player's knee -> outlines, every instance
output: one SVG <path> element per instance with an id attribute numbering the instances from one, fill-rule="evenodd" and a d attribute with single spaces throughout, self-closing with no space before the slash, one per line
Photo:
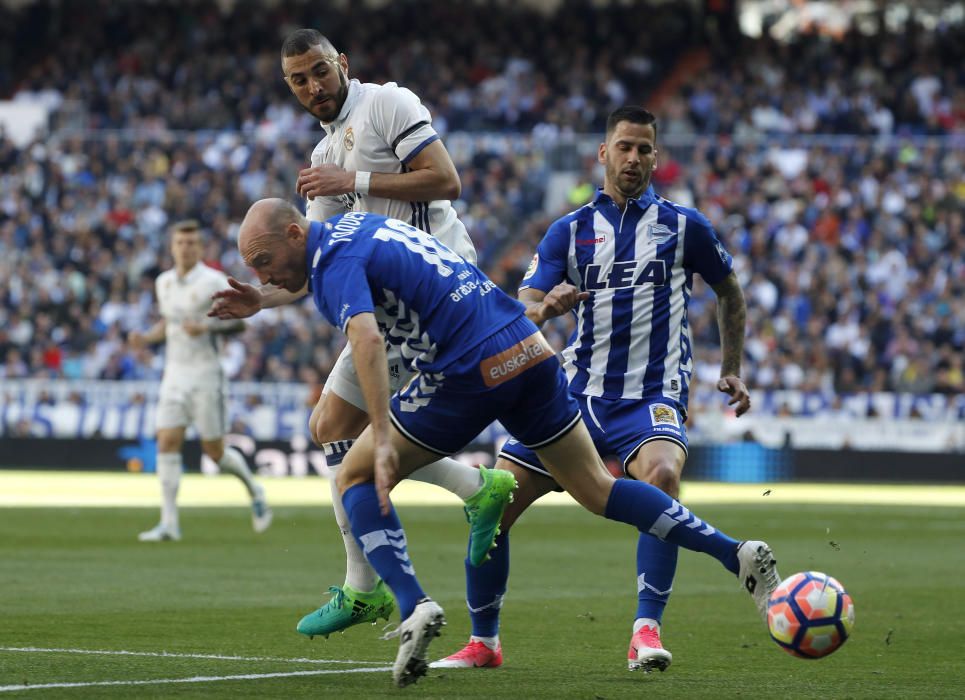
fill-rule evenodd
<path id="1" fill-rule="evenodd" d="M 350 439 L 350 430 L 336 420 L 331 419 L 322 412 L 316 417 L 312 431 L 313 439 L 316 445 L 321 446 L 326 443 Z"/>
<path id="2" fill-rule="evenodd" d="M 313 415 L 309 422 L 309 436 L 315 446 L 321 448 L 324 444 L 323 436 L 319 430 L 320 422 L 317 417 Z"/>
<path id="3" fill-rule="evenodd" d="M 675 499 L 679 496 L 680 476 L 673 462 L 665 459 L 654 459 L 646 465 L 646 474 L 643 480 L 644 481 L 655 486 Z"/>
<path id="4" fill-rule="evenodd" d="M 157 436 L 157 450 L 161 453 L 166 453 L 179 452 L 182 446 L 181 441 L 177 436 L 164 432 L 160 432 Z"/>
<path id="5" fill-rule="evenodd" d="M 202 444 L 202 450 L 205 455 L 217 463 L 220 462 L 224 454 L 224 448 L 222 444 Z"/>
<path id="6" fill-rule="evenodd" d="M 335 483 L 340 495 L 344 495 L 346 491 L 354 486 L 371 480 L 370 478 L 355 472 L 351 469 L 346 469 L 344 466 L 339 468 L 335 471 Z"/>

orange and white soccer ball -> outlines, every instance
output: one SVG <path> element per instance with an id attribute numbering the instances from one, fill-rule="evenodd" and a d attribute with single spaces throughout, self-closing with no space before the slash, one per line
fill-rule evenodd
<path id="1" fill-rule="evenodd" d="M 811 659 L 827 656 L 839 648 L 850 636 L 855 620 L 854 606 L 851 597 L 836 579 L 823 573 L 813 571 L 797 573 L 785 579 L 769 597 L 767 622 L 772 639 L 786 651 L 794 656 Z"/>

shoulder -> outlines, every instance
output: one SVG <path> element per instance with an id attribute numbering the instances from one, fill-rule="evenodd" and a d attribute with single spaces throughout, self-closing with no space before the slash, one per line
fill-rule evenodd
<path id="1" fill-rule="evenodd" d="M 658 206 L 668 209 L 684 216 L 686 220 L 688 230 L 694 228 L 712 230 L 713 226 L 707 217 L 698 210 L 694 208 L 688 207 L 664 198 L 658 195 L 654 198 Z"/>
<path id="2" fill-rule="evenodd" d="M 393 108 L 401 104 L 407 105 L 414 104 L 420 104 L 421 101 L 417 95 L 407 88 L 399 86 L 396 82 L 388 82 L 380 85 L 376 84 L 366 83 L 361 87 L 370 89 L 368 93 L 374 107 L 389 108 Z"/>
<path id="3" fill-rule="evenodd" d="M 585 221 L 588 217 L 592 220 L 593 210 L 592 204 L 587 204 L 558 218 L 549 225 L 543 237 L 544 247 L 544 253 L 550 250 L 544 246 L 556 247 L 561 251 L 568 247 L 569 241 L 574 235 L 581 221 Z"/>
<path id="4" fill-rule="evenodd" d="M 202 274 L 201 279 L 209 283 L 216 283 L 220 285 L 227 285 L 227 275 L 222 271 L 214 268 L 203 262 L 199 264 Z"/>
<path id="5" fill-rule="evenodd" d="M 597 208 L 591 202 L 565 214 L 553 222 L 548 228 L 548 232 L 555 232 L 560 233 L 564 232 L 568 234 L 572 231 L 574 224 L 578 224 L 582 222 L 591 221 Z"/>

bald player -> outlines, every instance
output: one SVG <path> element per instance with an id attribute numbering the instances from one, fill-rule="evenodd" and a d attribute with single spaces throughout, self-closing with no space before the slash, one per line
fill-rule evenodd
<path id="1" fill-rule="evenodd" d="M 423 591 L 408 553 L 405 533 L 388 496 L 397 481 L 442 455 L 456 453 L 493 421 L 498 419 L 521 444 L 535 451 L 552 477 L 586 509 L 684 547 L 710 554 L 746 585 L 760 611 L 779 582 L 772 551 L 763 541 L 736 541 L 699 518 L 652 484 L 611 477 L 597 453 L 556 355 L 520 303 L 505 294 L 477 268 L 420 229 L 398 220 L 356 211 L 311 223 L 284 200 L 266 199 L 252 205 L 239 231 L 239 252 L 261 281 L 292 291 L 307 287 L 324 319 L 345 331 L 355 350 L 355 363 L 371 421 L 347 454 L 335 481 L 354 535 L 368 559 L 397 597 L 402 622 L 393 635 L 401 640 L 392 675 L 397 686 L 412 684 L 427 671 L 427 647 L 445 623 L 444 610 Z M 391 392 L 386 359 L 386 344 L 398 348 L 404 364 L 415 376 L 402 390 Z"/>

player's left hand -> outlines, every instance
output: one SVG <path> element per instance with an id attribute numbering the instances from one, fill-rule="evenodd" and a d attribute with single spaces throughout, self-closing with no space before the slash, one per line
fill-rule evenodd
<path id="1" fill-rule="evenodd" d="M 229 276 L 228 281 L 230 287 L 216 292 L 212 296 L 212 303 L 207 316 L 223 320 L 248 318 L 262 309 L 262 294 L 260 290 L 252 285 L 239 281 Z"/>
<path id="2" fill-rule="evenodd" d="M 375 485 L 380 504 L 382 515 L 388 515 L 391 507 L 389 499 L 389 493 L 399 481 L 399 459 L 397 450 L 387 441 L 382 444 L 376 444 L 374 452 L 375 464 Z"/>
<path id="3" fill-rule="evenodd" d="M 542 300 L 541 316 L 543 321 L 566 314 L 573 309 L 581 302 L 586 300 L 590 297 L 590 293 L 585 291 L 581 292 L 577 287 L 568 283 L 560 283 L 551 289 Z"/>
<path id="4" fill-rule="evenodd" d="M 751 401 L 749 393 L 743 381 L 738 377 L 731 375 L 727 375 L 719 379 L 717 386 L 718 390 L 731 396 L 731 400 L 727 404 L 732 406 L 737 404 L 735 411 L 738 417 L 750 410 L 751 405 Z"/>
<path id="5" fill-rule="evenodd" d="M 207 326 L 201 322 L 191 320 L 187 320 L 182 323 L 182 327 L 189 336 L 196 337 L 208 331 Z"/>
<path id="6" fill-rule="evenodd" d="M 311 199 L 317 196 L 334 196 L 348 193 L 355 190 L 355 178 L 353 174 L 334 164 L 328 163 L 320 166 L 307 168 L 300 171 L 296 183 L 296 192 L 301 196 L 307 199 Z"/>

